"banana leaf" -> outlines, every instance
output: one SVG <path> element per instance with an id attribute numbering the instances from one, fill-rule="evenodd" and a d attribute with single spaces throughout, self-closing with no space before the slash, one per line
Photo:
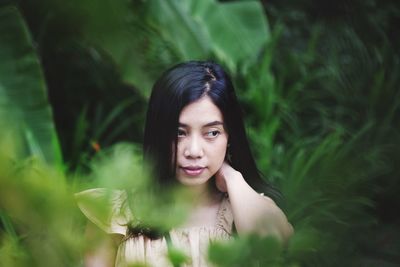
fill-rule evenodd
<path id="1" fill-rule="evenodd" d="M 209 57 L 211 53 L 216 56 L 218 60 L 228 66 L 231 71 L 235 72 L 239 63 L 244 63 L 253 62 L 258 56 L 269 37 L 269 30 L 266 18 L 261 5 L 259 1 L 237 1 L 221 3 L 214 0 L 196 1 L 183 1 L 170 0 L 166 1 L 150 1 L 150 22 L 154 23 L 160 30 L 161 36 L 170 43 L 175 45 L 180 55 L 182 60 L 195 59 Z"/>
<path id="2" fill-rule="evenodd" d="M 0 128 L 2 132 L 11 132 L 12 136 L 18 147 L 17 159 L 33 156 L 48 164 L 53 164 L 61 168 L 62 166 L 62 159 L 61 152 L 53 120 L 52 111 L 47 96 L 47 90 L 44 76 L 42 71 L 40 62 L 26 24 L 20 13 L 16 7 L 11 6 L 4 6 L 0 8 L 0 70 Z"/>
<path id="3" fill-rule="evenodd" d="M 269 26 L 260 1 L 245 1 L 221 2 L 213 0 L 196 1 L 192 0 L 183 1 L 171 0 L 155 0 L 130 3 L 123 1 L 106 2 L 99 7 L 92 1 L 84 0 L 77 2 L 78 13 L 86 14 L 83 25 L 79 26 L 86 40 L 97 45 L 109 53 L 120 69 L 123 79 L 136 87 L 145 98 L 149 95 L 151 87 L 155 80 L 165 68 L 181 61 L 200 59 L 214 59 L 228 67 L 230 72 L 236 73 L 241 65 L 245 68 L 257 61 L 262 50 L 270 37 Z"/>

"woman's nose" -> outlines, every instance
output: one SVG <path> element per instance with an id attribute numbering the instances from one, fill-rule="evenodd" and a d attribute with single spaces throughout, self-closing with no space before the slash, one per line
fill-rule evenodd
<path id="1" fill-rule="evenodd" d="M 184 156 L 190 158 L 200 158 L 204 156 L 203 147 L 202 149 L 201 140 L 200 141 L 198 137 L 192 137 L 188 142 L 186 145 L 184 152 Z"/>

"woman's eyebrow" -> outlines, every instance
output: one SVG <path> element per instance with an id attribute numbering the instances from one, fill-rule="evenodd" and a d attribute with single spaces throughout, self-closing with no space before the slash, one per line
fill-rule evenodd
<path id="1" fill-rule="evenodd" d="M 219 121 L 214 121 L 209 123 L 208 123 L 204 125 L 204 127 L 208 127 L 212 126 L 223 125 L 223 122 Z"/>
<path id="2" fill-rule="evenodd" d="M 180 127 L 187 128 L 190 127 L 186 124 L 179 122 L 178 125 Z"/>
<path id="3" fill-rule="evenodd" d="M 207 127 L 220 125 L 224 125 L 224 123 L 220 121 L 213 121 L 211 122 L 210 122 L 204 125 L 203 127 Z M 179 127 L 188 128 L 189 126 L 187 124 L 179 122 L 178 125 L 179 123 Z"/>

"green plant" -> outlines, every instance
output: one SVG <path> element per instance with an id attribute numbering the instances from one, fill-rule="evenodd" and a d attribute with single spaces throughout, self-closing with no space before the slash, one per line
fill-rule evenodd
<path id="1" fill-rule="evenodd" d="M 0 67 L 0 109 L 1 127 L 12 131 L 20 146 L 18 152 L 20 158 L 33 155 L 48 163 L 62 168 L 62 162 L 61 153 L 56 132 L 54 127 L 52 113 L 47 97 L 46 87 L 41 67 L 27 28 L 23 19 L 17 9 L 12 6 L 0 6 L 0 33 L 2 37 L 0 44 L 0 60 L 2 63 Z"/>

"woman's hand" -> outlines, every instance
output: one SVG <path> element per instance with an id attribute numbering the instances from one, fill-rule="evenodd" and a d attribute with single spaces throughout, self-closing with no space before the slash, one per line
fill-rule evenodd
<path id="1" fill-rule="evenodd" d="M 233 179 L 241 174 L 233 168 L 226 162 L 224 162 L 221 167 L 217 172 L 215 175 L 216 181 L 215 179 L 217 189 L 222 192 L 227 192 L 228 188 L 227 183 L 229 183 Z"/>
<path id="2" fill-rule="evenodd" d="M 272 235 L 284 241 L 285 241 L 293 234 L 293 228 L 287 220 L 286 216 L 284 214 L 274 202 L 273 200 L 256 192 L 248 184 L 240 172 L 231 167 L 228 163 L 224 162 L 221 167 L 215 175 L 216 181 L 216 185 L 219 191 L 228 193 L 232 209 L 235 226 L 239 234 L 247 234 L 256 233 L 262 235 Z"/>

